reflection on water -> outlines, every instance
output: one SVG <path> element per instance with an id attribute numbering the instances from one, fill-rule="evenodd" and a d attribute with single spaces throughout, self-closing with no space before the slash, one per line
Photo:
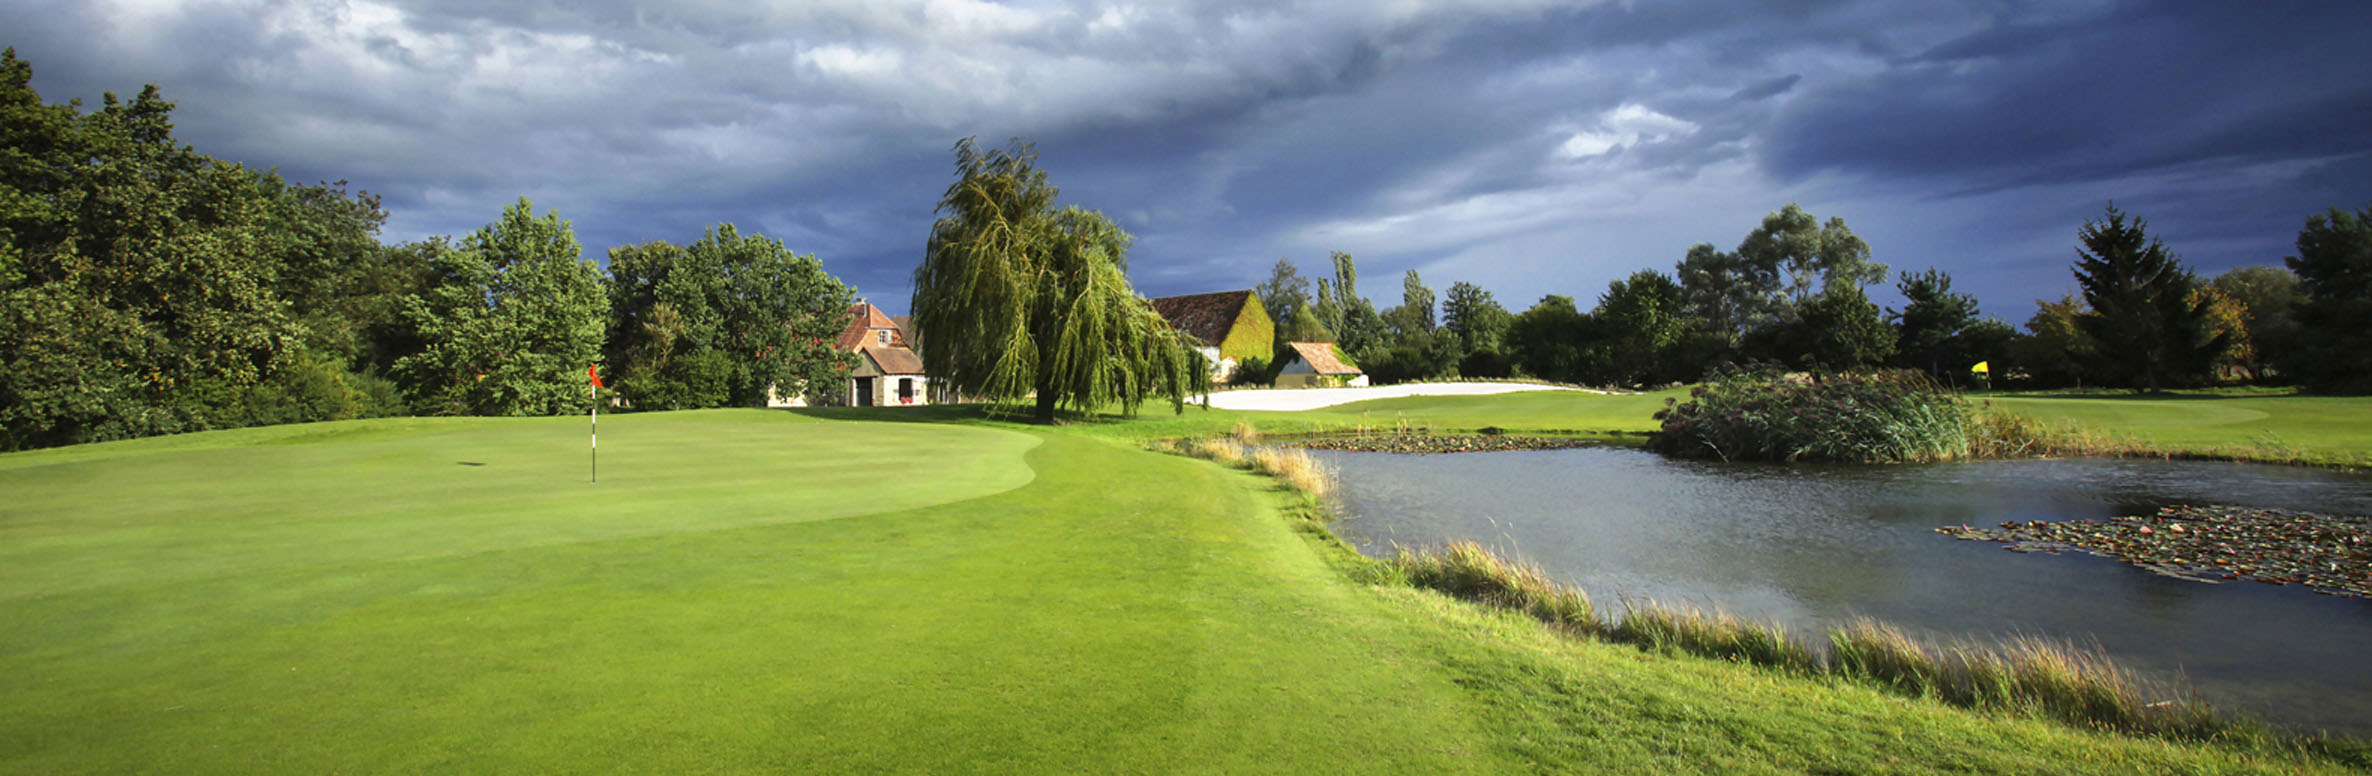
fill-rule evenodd
<path id="1" fill-rule="evenodd" d="M 2372 736 L 2372 602 L 2255 583 L 2211 584 L 2172 579 L 2091 555 L 2011 554 L 1994 543 L 1957 540 L 1932 532 L 1937 526 L 2031 520 L 2098 520 L 2176 505 L 2219 504 L 2372 516 L 2372 478 L 2295 468 L 2208 462 L 2087 460 L 1997 461 L 1911 466 L 1791 466 L 1680 461 L 1633 449 L 1601 447 L 1566 450 L 1418 456 L 1312 451 L 1342 472 L 1344 518 L 1335 530 L 1369 554 L 1387 554 L 1393 542 L 1416 547 L 1469 537 L 1538 564 L 1612 609 L 1619 596 L 1699 603 L 1804 629 L 1825 629 L 1864 613 L 1940 639 L 2027 634 L 2098 644 L 2129 667 L 2183 677 L 2211 701 L 2299 729 Z"/>

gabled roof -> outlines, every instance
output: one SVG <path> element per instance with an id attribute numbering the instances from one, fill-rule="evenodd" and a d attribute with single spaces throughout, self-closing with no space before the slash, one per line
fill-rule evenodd
<path id="1" fill-rule="evenodd" d="M 837 349 L 845 351 L 852 350 L 864 345 L 879 345 L 871 335 L 872 330 L 885 328 L 893 331 L 890 344 L 902 347 L 907 345 L 903 329 L 898 322 L 869 303 L 860 302 L 850 307 L 851 321 L 837 339 Z"/>
<path id="2" fill-rule="evenodd" d="M 920 375 L 924 373 L 923 366 L 917 354 L 907 348 L 899 347 L 864 346 L 858 351 L 871 360 L 880 373 L 887 375 Z"/>
<path id="3" fill-rule="evenodd" d="M 1361 370 L 1339 358 L 1337 349 L 1334 343 L 1326 342 L 1292 342 L 1288 345 L 1293 348 L 1302 360 L 1310 365 L 1315 373 L 1323 375 L 1338 374 L 1362 374 Z"/>
<path id="4" fill-rule="evenodd" d="M 1209 345 L 1217 346 L 1224 341 L 1245 307 L 1252 290 L 1238 290 L 1166 297 L 1149 300 L 1153 308 L 1175 328 Z"/>

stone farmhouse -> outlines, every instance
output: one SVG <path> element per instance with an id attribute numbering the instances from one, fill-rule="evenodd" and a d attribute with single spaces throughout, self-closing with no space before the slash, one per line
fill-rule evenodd
<path id="1" fill-rule="evenodd" d="M 856 354 L 857 362 L 843 385 L 839 402 L 851 406 L 919 406 L 931 403 L 930 385 L 921 361 L 907 332 L 907 316 L 889 317 L 877 307 L 862 300 L 851 306 L 851 322 L 836 339 L 835 346 L 839 350 Z M 769 406 L 781 407 L 807 406 L 813 397 L 774 395 L 769 396 Z"/>

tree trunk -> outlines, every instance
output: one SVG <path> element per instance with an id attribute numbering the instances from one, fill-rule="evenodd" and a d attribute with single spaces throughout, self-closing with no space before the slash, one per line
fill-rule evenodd
<path id="1" fill-rule="evenodd" d="M 1041 386 L 1037 392 L 1034 418 L 1035 422 L 1045 425 L 1051 425 L 1055 423 L 1056 399 L 1056 392 L 1048 386 Z"/>

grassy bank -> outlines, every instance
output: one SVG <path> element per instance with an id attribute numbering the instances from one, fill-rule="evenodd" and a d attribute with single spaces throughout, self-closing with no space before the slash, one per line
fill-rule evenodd
<path id="1" fill-rule="evenodd" d="M 1532 619 L 1474 607 L 1432 592 L 1355 580 L 1356 554 L 1287 515 L 1306 506 L 1263 476 L 1117 443 L 1201 422 L 1223 434 L 1237 419 L 1206 415 L 1041 429 L 982 422 L 957 412 L 899 424 L 736 410 L 605 418 L 602 483 L 583 482 L 582 423 L 569 419 L 357 422 L 174 437 L 0 457 L 0 772 L 634 771 L 989 772 L 1891 772 L 2238 773 L 2337 772 L 2329 763 L 2275 750 L 2133 739 L 2024 718 L 1977 715 L 1875 689 L 1565 638 Z M 1463 401 L 1394 409 L 1444 426 L 1492 416 L 1591 417 L 1534 406 L 1512 412 Z"/>
<path id="2" fill-rule="evenodd" d="M 2309 396 L 2253 391 L 2198 391 L 2135 396 L 2128 394 L 1999 393 L 1971 396 L 1978 400 L 2136 454 L 2164 454 L 2349 468 L 2372 468 L 2372 397 Z"/>

